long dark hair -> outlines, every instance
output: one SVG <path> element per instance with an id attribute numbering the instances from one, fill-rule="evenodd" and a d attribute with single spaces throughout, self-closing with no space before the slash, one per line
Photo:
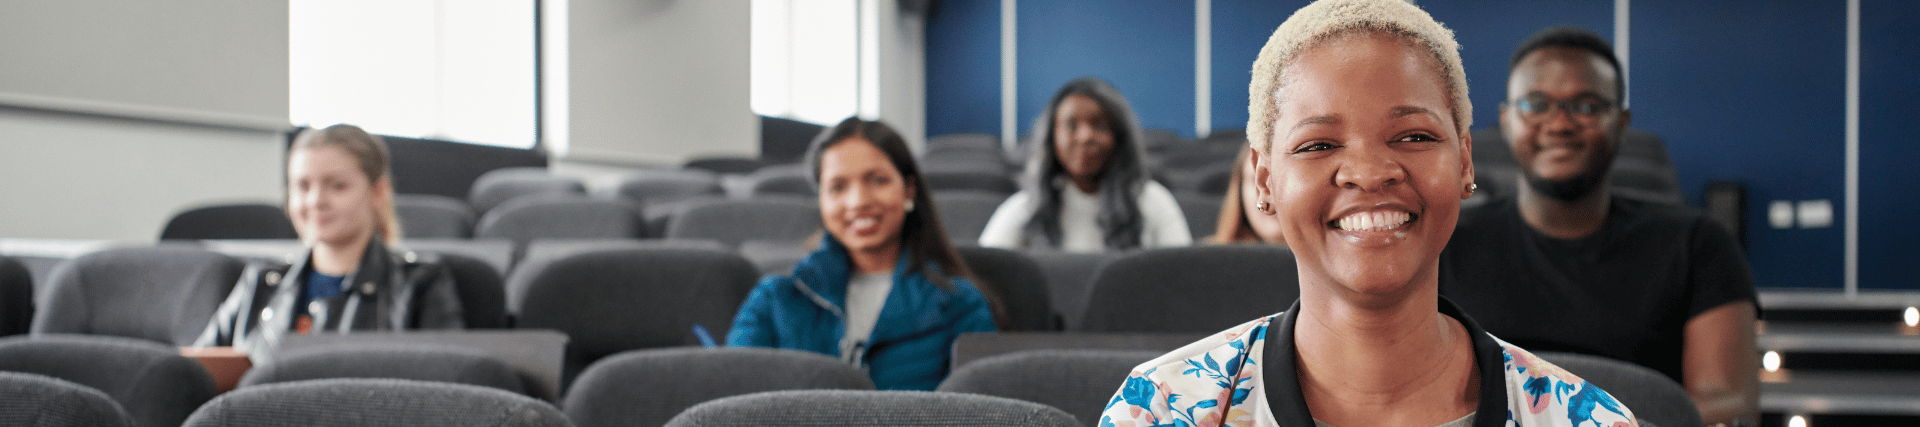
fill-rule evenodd
<path id="1" fill-rule="evenodd" d="M 986 299 L 996 319 L 1006 318 L 995 285 L 982 282 L 976 279 L 955 248 L 944 229 L 932 196 L 933 192 L 923 178 L 903 137 L 889 126 L 879 121 L 867 121 L 853 116 L 823 131 L 812 140 L 806 155 L 806 161 L 810 168 L 809 180 L 818 190 L 821 174 L 821 154 L 832 145 L 857 136 L 873 143 L 886 157 L 903 178 L 903 182 L 913 187 L 915 209 L 906 213 L 901 230 L 901 244 L 908 249 L 908 273 L 918 272 L 924 274 L 931 283 L 946 291 L 955 290 L 949 278 L 965 278 L 974 283 Z M 938 265 L 937 271 L 924 268 L 930 263 Z"/>
<path id="2" fill-rule="evenodd" d="M 1137 201 L 1137 193 L 1150 178 L 1145 166 L 1138 123 L 1126 100 L 1112 85 L 1093 76 L 1077 78 L 1063 86 L 1051 99 L 1033 127 L 1031 151 L 1021 183 L 1023 189 L 1036 201 L 1025 232 L 1028 247 L 1057 248 L 1062 244 L 1062 230 L 1059 216 L 1061 187 L 1056 184 L 1056 178 L 1066 173 L 1054 148 L 1053 128 L 1059 106 L 1068 96 L 1081 95 L 1095 101 L 1108 117 L 1113 134 L 1115 146 L 1102 172 L 1098 189 L 1102 208 L 1095 222 L 1104 233 L 1103 242 L 1108 249 L 1132 249 L 1140 246 L 1144 225 Z"/>

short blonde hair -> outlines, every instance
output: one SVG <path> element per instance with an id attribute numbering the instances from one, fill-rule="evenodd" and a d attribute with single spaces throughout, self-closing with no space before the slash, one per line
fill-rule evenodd
<path id="1" fill-rule="evenodd" d="M 1270 147 L 1273 124 L 1278 120 L 1278 106 L 1289 67 L 1300 54 L 1330 39 L 1353 32 L 1362 32 L 1392 36 L 1427 49 L 1440 66 L 1447 85 L 1448 101 L 1459 132 L 1465 135 L 1471 124 L 1471 105 L 1458 44 L 1452 32 L 1418 7 L 1403 0 L 1319 0 L 1300 9 L 1274 31 L 1253 65 L 1247 131 L 1249 144 L 1264 151 Z"/>

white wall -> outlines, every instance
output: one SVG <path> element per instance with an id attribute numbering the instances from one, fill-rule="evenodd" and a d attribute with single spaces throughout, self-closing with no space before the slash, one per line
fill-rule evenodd
<path id="1" fill-rule="evenodd" d="M 542 61 L 549 61 L 543 71 L 546 82 L 543 95 L 549 113 L 566 112 L 565 118 L 549 114 L 543 130 L 561 168 L 578 163 L 618 166 L 676 166 L 690 158 L 710 154 L 754 156 L 758 154 L 758 122 L 749 105 L 749 2 L 745 0 L 546 0 L 542 32 L 549 46 Z M 556 52 L 554 42 L 565 39 L 565 52 Z"/>
<path id="2" fill-rule="evenodd" d="M 880 97 L 880 119 L 894 127 L 915 147 L 922 146 L 926 140 L 925 57 L 925 17 L 922 12 L 910 12 L 899 9 L 900 2 L 895 0 L 870 0 L 879 4 Z"/>
<path id="3" fill-rule="evenodd" d="M 287 125 L 287 3 L 250 0 L 183 0 L 158 3 L 104 0 L 72 0 L 56 2 L 0 2 L 0 69 L 0 198 L 0 238 L 107 239 L 134 242 L 155 240 L 167 219 L 180 210 L 210 201 L 275 200 L 279 197 L 281 129 Z"/>

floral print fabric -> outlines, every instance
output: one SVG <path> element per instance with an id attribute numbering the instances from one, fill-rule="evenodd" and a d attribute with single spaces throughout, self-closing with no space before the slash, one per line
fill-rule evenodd
<path id="1" fill-rule="evenodd" d="M 1279 314 L 1234 327 L 1136 367 L 1106 407 L 1098 425 L 1102 427 L 1201 426 L 1276 426 L 1276 417 L 1268 407 L 1260 363 L 1270 327 Z M 1524 350 L 1495 339 L 1503 350 L 1506 396 L 1482 396 L 1506 401 L 1507 414 L 1478 414 L 1477 419 L 1504 419 L 1507 426 L 1637 427 L 1631 412 L 1606 392 Z"/>

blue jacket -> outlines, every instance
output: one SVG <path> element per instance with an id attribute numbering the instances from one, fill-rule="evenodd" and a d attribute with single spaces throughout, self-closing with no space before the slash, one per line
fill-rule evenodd
<path id="1" fill-rule="evenodd" d="M 953 291 L 942 290 L 920 273 L 906 274 L 910 256 L 903 251 L 894 270 L 893 286 L 886 298 L 864 354 L 856 364 L 867 369 L 878 389 L 934 390 L 947 374 L 952 342 L 962 332 L 995 331 L 995 325 L 985 299 L 973 284 L 962 278 L 950 278 Z M 853 270 L 845 248 L 830 236 L 823 236 L 820 248 L 799 262 L 790 275 L 767 275 L 757 285 L 738 312 L 726 339 L 729 346 L 770 347 L 810 351 L 848 359 L 840 353 L 840 342 L 845 333 L 844 306 L 847 286 Z M 923 270 L 938 269 L 931 262 Z"/>

